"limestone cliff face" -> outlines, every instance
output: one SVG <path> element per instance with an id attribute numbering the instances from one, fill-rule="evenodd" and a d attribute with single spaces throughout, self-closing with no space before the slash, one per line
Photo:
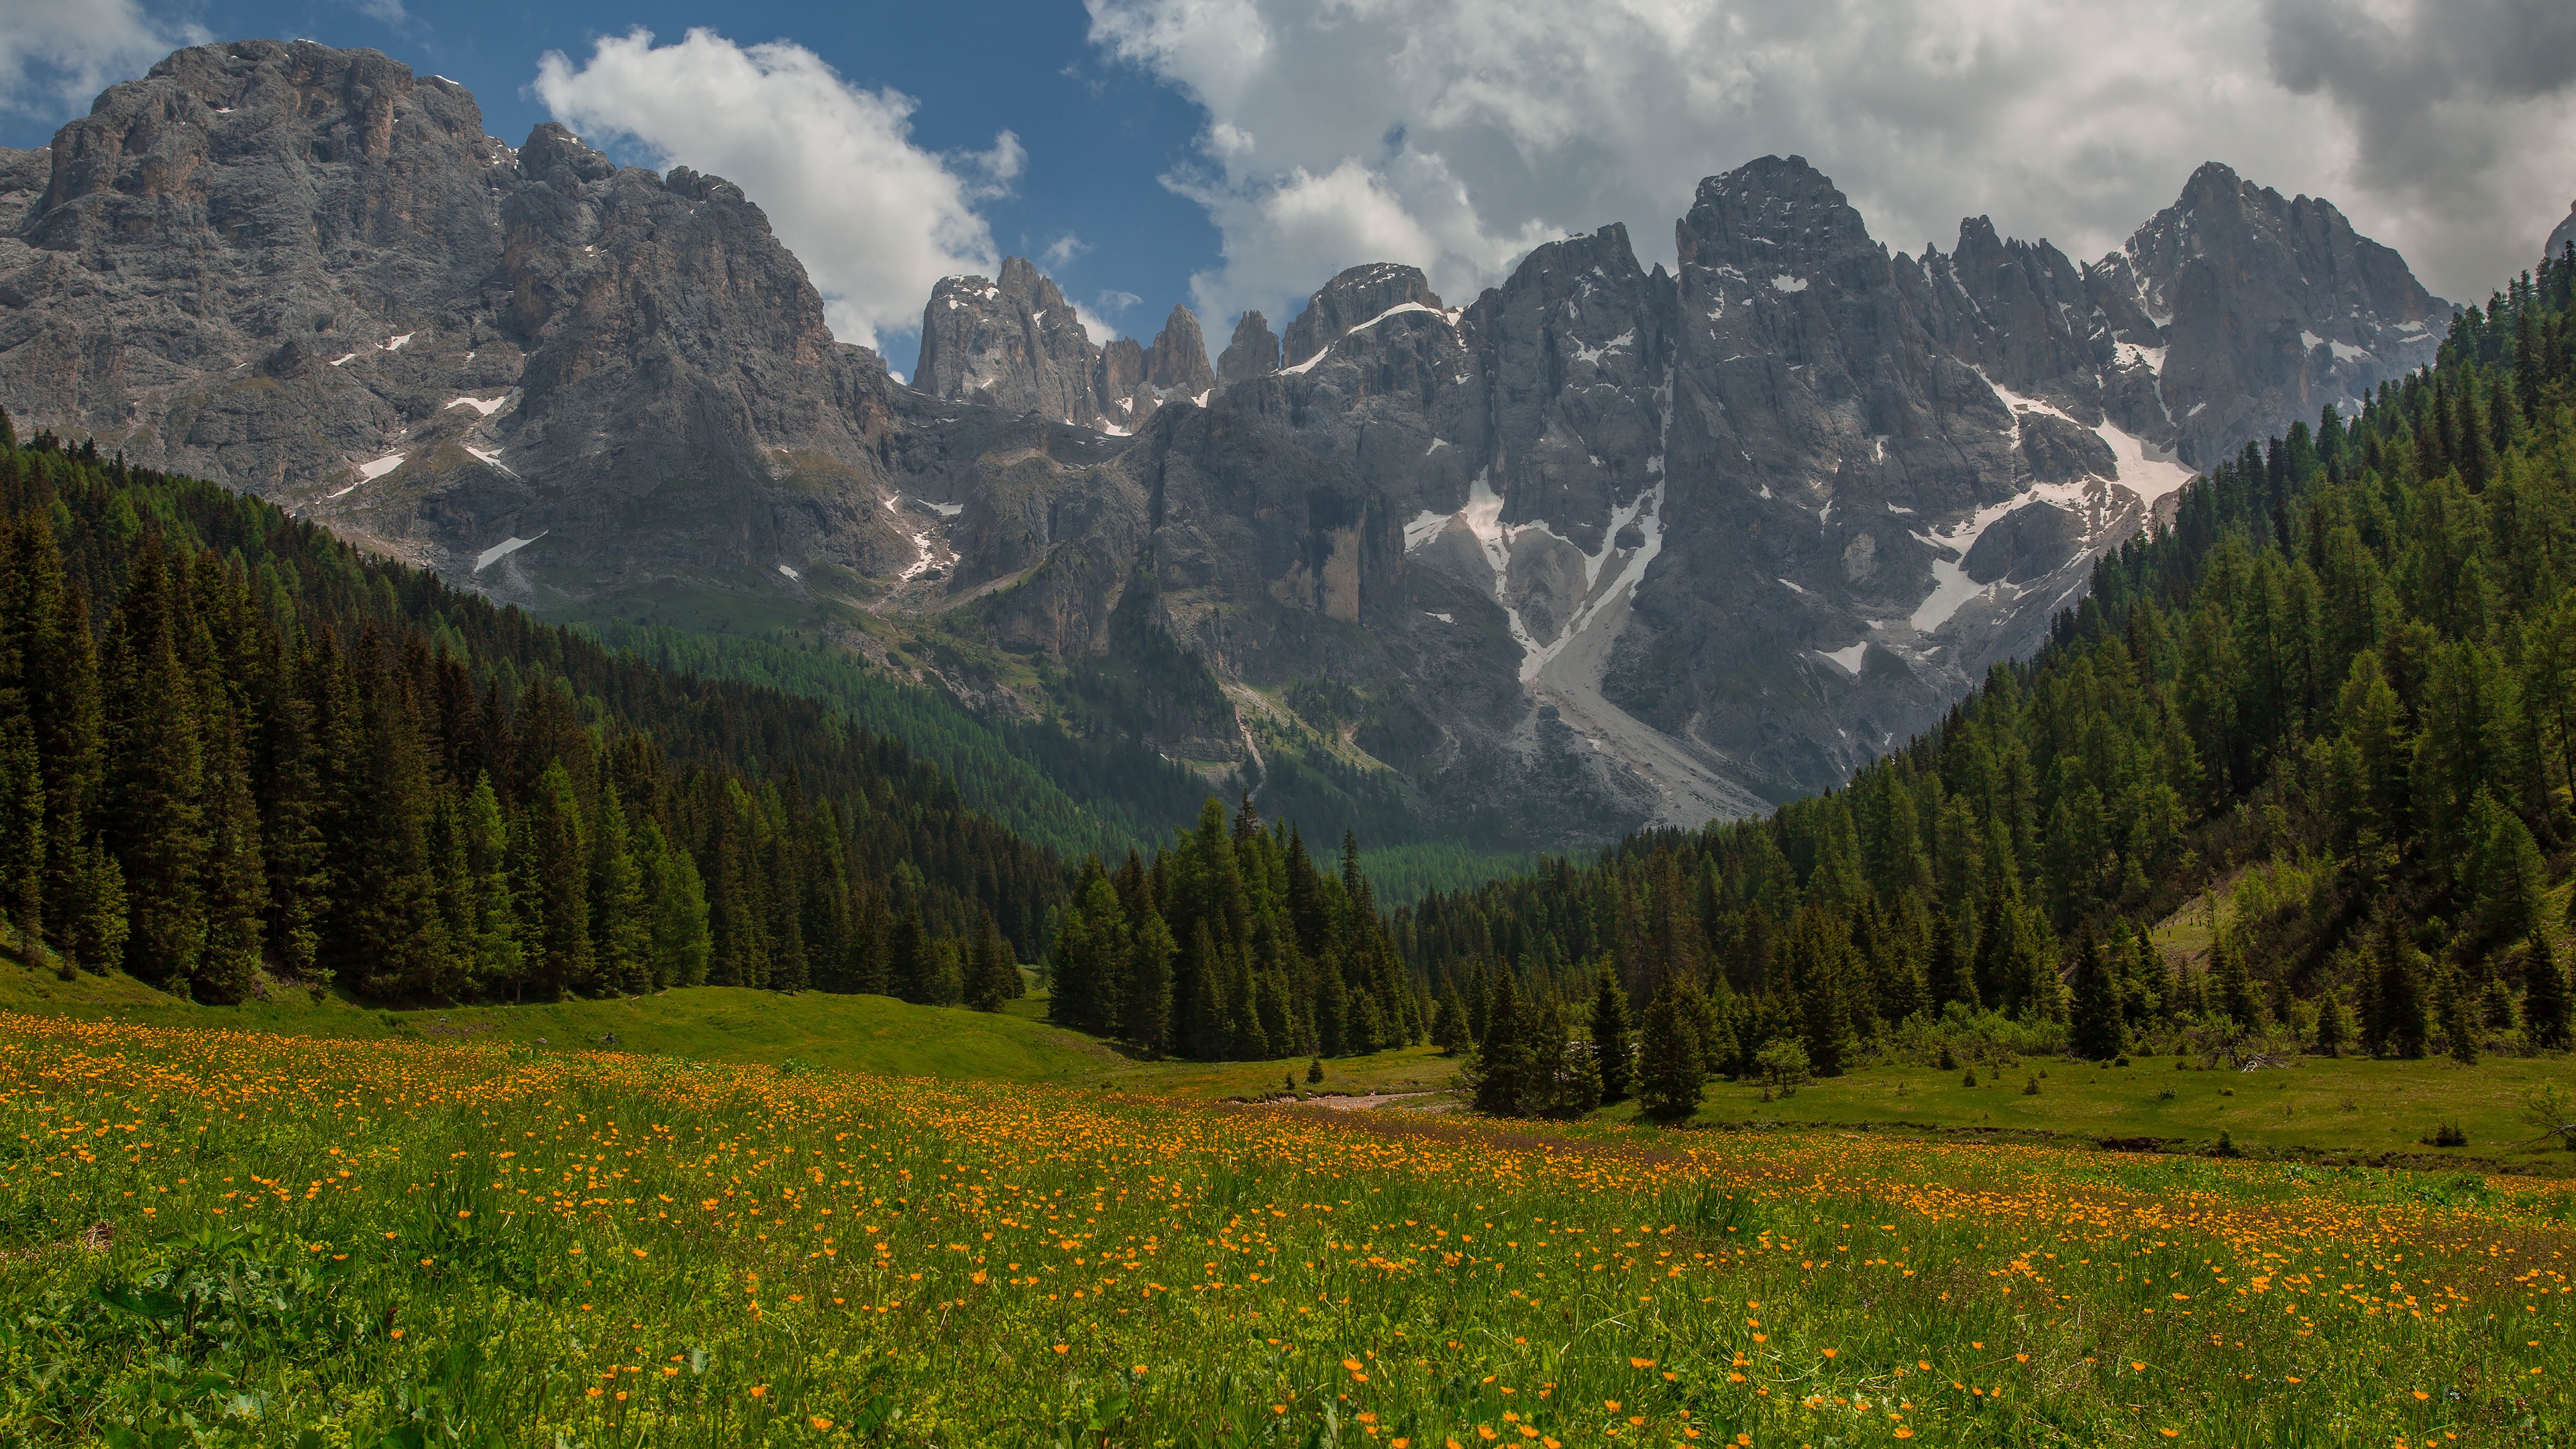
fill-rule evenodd
<path id="1" fill-rule="evenodd" d="M 934 396 L 974 402 L 1081 426 L 1096 426 L 1110 412 L 1102 388 L 1101 355 L 1070 305 L 1051 282 L 1023 258 L 1006 258 L 997 281 L 975 276 L 949 277 L 938 283 L 925 310 L 916 386 Z"/>
<path id="2" fill-rule="evenodd" d="M 470 94 L 369 51 L 245 41 L 178 52 L 141 80 L 112 88 L 43 153 L 46 184 L 0 197 L 0 403 L 25 416 L 91 434 L 135 459 L 248 487 L 384 549 L 533 601 L 541 558 L 549 597 L 578 597 L 668 572 L 838 562 L 862 571 L 898 566 L 908 551 L 874 506 L 891 385 L 875 355 L 834 343 L 803 271 L 736 187 L 711 177 L 623 170 L 550 123 L 516 151 L 485 135 Z M 541 551 L 490 552 L 542 535 Z M 19 156 L 5 175 L 31 176 L 31 157 Z"/>
<path id="3" fill-rule="evenodd" d="M 1483 295 L 1453 308 L 1409 265 L 1364 264 L 1325 282 L 1280 334 L 1247 312 L 1212 367 L 1198 317 L 1176 306 L 1152 339 L 1095 344 L 1055 284 L 1022 259 L 933 289 L 912 387 L 828 333 L 819 296 L 753 204 L 721 178 L 620 168 L 552 124 L 514 150 L 487 136 L 470 95 L 372 52 L 252 41 L 181 51 L 34 151 L 0 154 L 0 402 L 24 422 L 257 491 L 351 536 L 539 608 L 657 600 L 673 587 L 781 608 L 856 608 L 1026 656 L 1062 673 L 1124 666 L 1157 742 L 1178 757 L 1258 766 L 1255 728 L 1318 680 L 1366 703 L 1363 721 L 1315 724 L 1357 767 L 1390 766 L 1425 823 L 1503 841 L 1579 847 L 1649 822 L 1693 825 L 1825 786 L 1934 719 L 1994 662 L 2033 648 L 2101 555 L 2148 523 L 2195 470 L 2431 358 L 2449 309 L 2322 200 L 2282 197 L 2209 165 L 2119 250 L 2088 264 L 1968 218 L 1951 252 L 1891 253 L 1829 179 L 1798 158 L 1766 157 L 1702 182 L 1676 230 L 1676 267 L 1644 269 L 1621 226 L 1540 246 Z"/>

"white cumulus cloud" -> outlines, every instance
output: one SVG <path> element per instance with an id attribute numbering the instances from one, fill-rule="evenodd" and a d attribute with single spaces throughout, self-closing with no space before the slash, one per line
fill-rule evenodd
<path id="1" fill-rule="evenodd" d="M 2197 163 L 2220 159 L 2262 185 L 2332 198 L 2365 232 L 2402 249 L 2434 290 L 2466 298 L 2528 263 L 2576 187 L 2576 103 L 2561 39 L 2573 11 L 2528 0 L 2136 0 L 1603 0 L 1579 6 L 1536 0 L 1087 0 L 1096 47 L 1169 83 L 1205 110 L 1194 159 L 1166 182 L 1206 206 L 1222 237 L 1222 263 L 1192 279 L 1203 311 L 1289 310 L 1337 268 L 1375 259 L 1421 264 L 1445 299 L 1464 302 L 1538 240 L 1625 220 L 1645 260 L 1666 259 L 1697 180 L 1765 154 L 1803 154 L 1832 176 L 1891 247 L 1952 246 L 1962 215 L 1989 214 L 2007 235 L 2047 238 L 2084 259 L 2108 250 L 2175 197 Z M 2418 54 L 2456 8 L 2479 22 L 2427 61 Z M 2429 180 L 2399 156 L 2449 168 Z"/>
<path id="2" fill-rule="evenodd" d="M 882 334 L 914 332 L 931 286 L 943 275 L 995 272 L 997 251 L 977 204 L 1001 193 L 1020 174 L 1026 156 L 1014 134 L 1001 132 L 990 151 L 942 155 L 917 146 L 910 137 L 915 100 L 891 89 L 873 91 L 850 84 L 812 51 L 787 41 L 742 46 L 700 27 L 675 44 L 660 45 L 643 29 L 599 40 L 585 63 L 551 51 L 540 60 L 535 92 L 558 120 L 584 135 L 629 140 L 668 165 L 684 165 L 731 180 L 766 211 L 776 235 L 795 253 L 826 300 L 829 322 L 840 339 L 876 348 Z"/>
<path id="3" fill-rule="evenodd" d="M 134 76 L 175 48 L 204 42 L 208 34 L 196 24 L 169 24 L 146 14 L 136 0 L 0 0 L 0 109 L 28 112 L 80 110 L 110 82 Z"/>

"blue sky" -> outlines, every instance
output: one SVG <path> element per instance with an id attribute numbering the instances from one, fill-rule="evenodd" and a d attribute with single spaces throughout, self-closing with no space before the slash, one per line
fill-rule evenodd
<path id="1" fill-rule="evenodd" d="M 908 372 L 921 308 L 937 276 L 1035 256 L 1099 328 L 1150 336 L 1173 301 L 1189 301 L 1216 347 L 1247 306 L 1281 323 L 1335 270 L 1373 260 L 1420 265 L 1446 301 L 1469 301 L 1539 242 L 1620 220 L 1649 266 L 1672 257 L 1672 226 L 1700 179 L 1766 154 L 1803 154 L 1837 180 L 1879 239 L 1900 250 L 1954 246 L 1961 217 L 1987 215 L 2006 236 L 2049 239 L 2081 261 L 2115 249 L 2209 159 L 2283 192 L 2328 197 L 2444 297 L 2475 299 L 2531 263 L 2576 191 L 2576 6 L 2519 0 L 1501 0 L 1026 0 L 1013 4 L 655 0 L 612 6 L 592 0 L 0 0 L 0 142 L 39 146 L 103 84 L 139 73 L 179 42 L 269 36 L 373 47 L 474 89 L 493 133 L 514 144 L 551 114 L 632 164 L 688 164 L 741 183 L 807 266 L 843 339 L 876 344 Z"/>

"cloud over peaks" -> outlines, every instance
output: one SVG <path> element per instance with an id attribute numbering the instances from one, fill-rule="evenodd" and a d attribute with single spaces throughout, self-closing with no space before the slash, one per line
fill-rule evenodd
<path id="1" fill-rule="evenodd" d="M 204 42 L 208 34 L 196 24 L 170 24 L 146 14 L 136 0 L 0 0 L 0 110 L 80 110 L 108 83 L 134 74 L 175 48 Z"/>
<path id="2" fill-rule="evenodd" d="M 535 92 L 558 120 L 583 134 L 628 139 L 667 164 L 681 164 L 734 181 L 759 205 L 824 296 L 831 325 L 840 339 L 876 348 L 884 333 L 917 330 L 922 303 L 940 276 L 997 269 L 994 239 L 976 204 L 1004 191 L 1026 163 L 1017 137 L 1002 131 L 990 151 L 942 155 L 914 145 L 909 128 L 915 101 L 899 92 L 854 87 L 811 51 L 788 41 L 742 46 L 700 27 L 675 44 L 657 46 L 644 29 L 601 39 L 583 64 L 553 51 L 541 58 Z"/>
<path id="3" fill-rule="evenodd" d="M 2436 290 L 2479 291 L 2530 252 L 2576 186 L 2576 142 L 2547 38 L 2566 26 L 2564 0 L 2461 0 L 2493 13 L 2479 39 L 2496 69 L 2451 87 L 2458 125 L 2500 144 L 2441 150 L 2475 177 L 2557 175 L 2528 198 L 2488 184 L 2489 211 L 2454 216 L 2428 204 L 2404 167 L 2362 154 L 2390 134 L 2352 99 L 2437 7 L 2431 0 L 2145 0 L 2116 6 L 2073 0 L 1497 0 L 1088 0 L 1095 46 L 1170 83 L 1206 113 L 1193 158 L 1166 182 L 1205 206 L 1222 234 L 1223 262 L 1193 281 L 1201 307 L 1224 315 L 1253 305 L 1276 314 L 1343 265 L 1382 259 L 1421 264 L 1445 299 L 1464 301 L 1536 241 L 1625 220 L 1647 260 L 1671 256 L 1670 229 L 1699 179 L 1767 153 L 1803 153 L 1834 177 L 1892 247 L 1951 246 L 1961 214 L 1990 214 L 2007 234 L 2049 237 L 2072 254 L 2099 255 L 2168 203 L 2200 161 L 2223 160 L 2267 186 L 2334 197 L 2363 229 L 2409 252 Z M 2301 18 L 2368 38 L 2379 25 L 2400 39 L 2393 47 L 2350 46 L 2304 62 L 2280 36 Z"/>

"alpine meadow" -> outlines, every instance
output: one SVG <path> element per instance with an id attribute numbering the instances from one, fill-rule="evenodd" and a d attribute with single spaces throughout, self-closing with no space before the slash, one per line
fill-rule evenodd
<path id="1" fill-rule="evenodd" d="M 1051 72 L 1108 114 L 1132 82 L 1208 124 L 1155 194 L 1209 211 L 1211 259 L 1148 345 L 1100 320 L 1138 303 L 1073 230 L 1004 258 L 990 229 L 1051 138 L 924 150 L 952 118 L 791 42 L 594 34 L 591 62 L 545 53 L 525 145 L 502 144 L 467 87 L 363 48 L 247 39 L 184 47 L 0 166 L 0 1445 L 50 1449 L 1471 1449 L 2550 1448 L 2576 1438 L 2576 217 L 2484 303 L 2447 303 L 2332 205 L 2201 164 L 2173 205 L 2086 263 L 1968 217 L 1954 251 L 1891 252 L 1804 157 L 1765 156 L 1701 181 L 1659 262 L 1621 224 L 1475 231 L 1483 152 L 1409 150 L 1462 109 L 1451 95 L 1326 175 L 1222 117 L 1243 98 L 1176 78 L 1189 17 L 1096 0 L 1089 44 L 1136 73 Z M 742 97 L 675 120 L 829 154 L 876 217 L 754 198 L 609 104 L 639 74 L 664 112 L 702 110 L 674 67 L 732 60 L 746 87 L 801 86 L 789 126 Z M 895 221 L 939 230 L 912 377 L 889 370 L 868 262 Z M 1333 274 L 1275 334 L 1244 277 L 1288 263 Z M 1244 5 L 1243 91 L 1297 5 Z M 1424 174 L 1464 222 L 1399 216 Z M 1360 117 L 1366 76 L 1300 97 Z M 0 124 L 33 104 L 7 61 Z"/>

